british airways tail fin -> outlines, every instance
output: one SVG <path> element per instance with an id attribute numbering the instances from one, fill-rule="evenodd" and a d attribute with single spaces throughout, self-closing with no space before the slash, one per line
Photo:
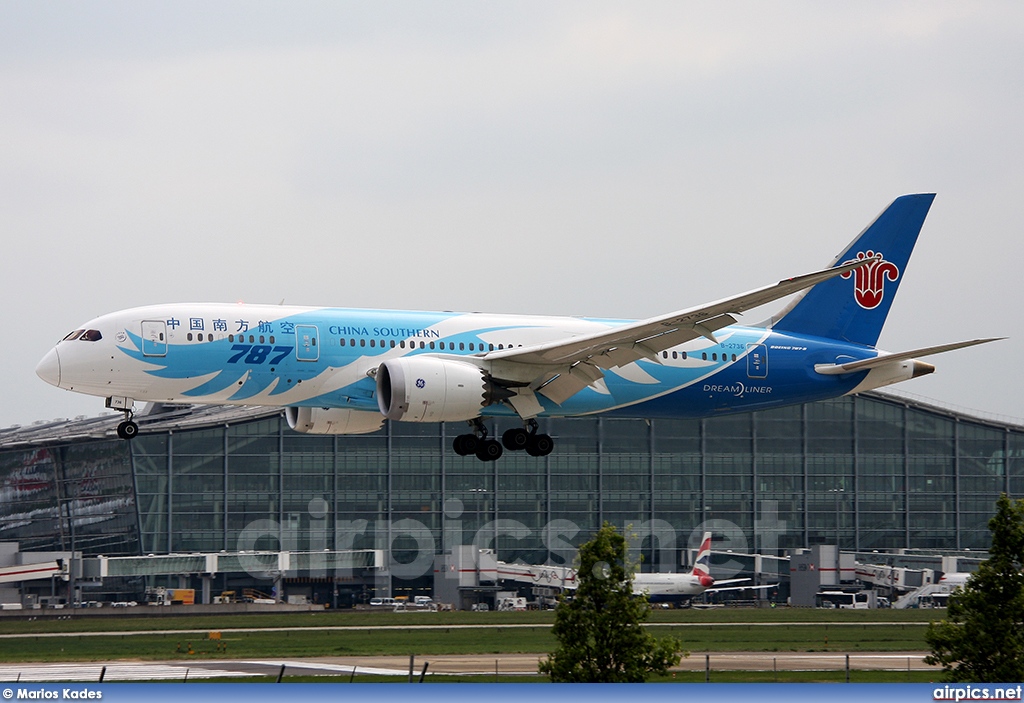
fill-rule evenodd
<path id="1" fill-rule="evenodd" d="M 874 347 L 877 341 L 920 231 L 934 198 L 934 193 L 900 196 L 885 210 L 832 262 L 832 266 L 864 258 L 881 257 L 879 261 L 819 284 L 807 290 L 771 321 L 770 326 L 776 330 L 842 340 Z"/>
<path id="2" fill-rule="evenodd" d="M 697 578 L 699 582 L 704 588 L 708 588 L 714 585 L 714 580 L 710 575 L 710 557 L 712 532 L 704 532 L 700 548 L 692 570 L 691 575 Z"/>

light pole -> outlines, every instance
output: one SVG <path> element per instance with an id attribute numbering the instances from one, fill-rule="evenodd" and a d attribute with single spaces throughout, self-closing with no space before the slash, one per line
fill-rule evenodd
<path id="1" fill-rule="evenodd" d="M 488 492 L 486 488 L 470 488 L 470 493 L 474 494 L 476 507 L 476 537 L 474 540 L 474 544 L 479 548 L 478 544 L 483 525 L 481 522 L 481 504 L 485 498 Z"/>
<path id="2" fill-rule="evenodd" d="M 835 549 L 835 584 L 837 587 L 840 585 L 842 578 L 840 551 L 840 525 L 839 520 L 840 516 L 839 509 L 839 503 L 840 495 L 845 492 L 843 488 L 835 488 L 828 491 L 834 495 L 836 540 Z"/>
<path id="3" fill-rule="evenodd" d="M 834 495 L 835 515 L 836 548 L 838 553 L 840 538 L 839 506 L 840 495 L 845 492 L 844 488 L 835 488 L 828 491 Z"/>

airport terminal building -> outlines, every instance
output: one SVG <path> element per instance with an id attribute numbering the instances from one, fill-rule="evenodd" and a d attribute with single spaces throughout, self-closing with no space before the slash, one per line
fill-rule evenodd
<path id="1" fill-rule="evenodd" d="M 978 418 L 893 395 L 872 393 L 769 411 L 692 420 L 638 421 L 599 417 L 542 420 L 540 429 L 556 438 L 556 452 L 542 458 L 511 451 L 494 463 L 454 455 L 450 444 L 466 425 L 388 423 L 375 434 L 356 436 L 305 435 L 290 431 L 280 409 L 162 406 L 136 417 L 142 430 L 132 442 L 116 438 L 117 416 L 54 422 L 0 431 L 0 541 L 20 543 L 21 549 L 115 556 L 290 550 L 308 552 L 383 549 L 387 580 L 393 593 L 429 590 L 438 556 L 463 543 L 494 549 L 499 560 L 541 565 L 571 562 L 572 550 L 605 521 L 625 530 L 643 557 L 645 570 L 678 571 L 704 528 L 737 552 L 780 555 L 793 548 L 835 543 L 845 550 L 979 550 L 989 545 L 988 521 L 1000 492 L 1024 496 L 1024 426 Z M 342 603 L 355 602 L 369 591 L 360 576 L 309 572 L 307 582 L 342 583 Z M 495 437 L 511 424 L 487 421 Z"/>

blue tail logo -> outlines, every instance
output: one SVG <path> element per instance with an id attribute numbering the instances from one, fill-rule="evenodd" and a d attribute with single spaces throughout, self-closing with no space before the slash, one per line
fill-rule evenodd
<path id="1" fill-rule="evenodd" d="M 840 277 L 845 279 L 854 278 L 854 298 L 860 307 L 867 310 L 876 309 L 884 300 L 885 280 L 896 281 L 900 274 L 899 268 L 893 263 L 885 260 L 880 251 L 877 256 L 883 257 L 873 263 L 869 264 L 854 271 L 840 274 Z M 842 265 L 876 257 L 876 252 L 870 251 L 864 252 L 859 252 L 855 258 L 842 262 Z"/>

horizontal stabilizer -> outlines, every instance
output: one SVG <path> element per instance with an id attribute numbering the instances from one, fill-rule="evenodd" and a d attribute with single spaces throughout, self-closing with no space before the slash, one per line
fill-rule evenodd
<path id="1" fill-rule="evenodd" d="M 772 584 L 743 586 L 731 586 L 723 588 L 714 587 L 706 590 L 708 592 L 734 591 L 743 590 L 765 590 L 779 587 L 779 583 Z"/>
<path id="2" fill-rule="evenodd" d="M 838 375 L 867 370 L 888 364 L 945 352 L 1000 340 L 1005 338 L 984 338 L 923 348 L 892 354 L 881 354 L 873 358 L 840 364 L 818 364 L 814 367 L 816 372 L 825 375 Z"/>

